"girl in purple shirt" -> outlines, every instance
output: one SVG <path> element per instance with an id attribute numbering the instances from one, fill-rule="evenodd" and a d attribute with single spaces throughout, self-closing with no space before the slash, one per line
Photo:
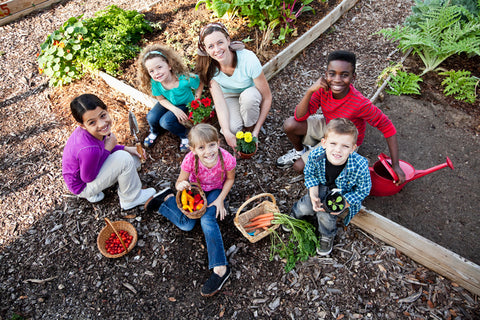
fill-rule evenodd
<path id="1" fill-rule="evenodd" d="M 75 98 L 70 105 L 73 117 L 79 124 L 67 141 L 64 150 L 62 161 L 62 173 L 68 189 L 73 193 L 93 203 L 100 201 L 104 198 L 103 190 L 118 182 L 118 192 L 121 208 L 127 210 L 143 204 L 156 192 L 153 188 L 143 189 L 137 171 L 140 166 L 139 155 L 135 147 L 118 146 L 116 136 L 111 132 L 112 120 L 107 110 L 107 106 L 96 96 L 92 94 L 84 94 Z"/>

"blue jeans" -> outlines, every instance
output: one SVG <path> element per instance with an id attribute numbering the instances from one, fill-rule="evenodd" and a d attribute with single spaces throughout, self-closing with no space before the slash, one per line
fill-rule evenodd
<path id="1" fill-rule="evenodd" d="M 291 213 L 292 217 L 300 219 L 306 216 L 316 216 L 318 224 L 318 230 L 321 235 L 328 237 L 334 237 L 337 232 L 337 226 L 336 224 L 338 215 L 332 215 L 328 213 L 324 212 L 314 212 L 310 197 L 308 193 L 293 205 Z"/>
<path id="2" fill-rule="evenodd" d="M 186 138 L 187 130 L 178 120 L 174 113 L 170 111 L 164 107 L 158 102 L 148 113 L 146 118 L 148 123 L 150 127 L 150 132 L 155 134 L 159 134 L 162 130 L 162 128 L 169 131 L 175 135 L 179 136 L 182 140 Z M 179 105 L 178 108 L 187 113 L 187 109 L 186 105 Z"/>
<path id="3" fill-rule="evenodd" d="M 209 269 L 219 266 L 228 265 L 225 253 L 222 236 L 216 218 L 216 206 L 208 207 L 204 215 L 200 219 L 191 219 L 187 217 L 178 209 L 175 197 L 174 196 L 169 198 L 163 203 L 159 209 L 159 212 L 168 219 L 180 229 L 184 231 L 191 231 L 197 222 L 199 220 L 204 234 L 207 248 L 209 264 Z M 215 189 L 206 193 L 207 203 L 212 203 L 222 191 L 219 189 Z"/>

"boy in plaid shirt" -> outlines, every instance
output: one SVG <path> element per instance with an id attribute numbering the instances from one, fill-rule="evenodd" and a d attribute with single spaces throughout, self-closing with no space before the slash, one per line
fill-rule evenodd
<path id="1" fill-rule="evenodd" d="M 342 217 L 345 225 L 349 223 L 353 216 L 360 210 L 362 201 L 369 194 L 371 187 L 371 180 L 367 159 L 355 152 L 357 145 L 358 130 L 351 120 L 343 118 L 338 118 L 330 121 L 327 125 L 325 135 L 321 142 L 321 146 L 316 148 L 311 151 L 304 169 L 305 185 L 309 192 L 293 205 L 291 215 L 296 218 L 302 218 L 306 216 L 316 216 L 318 223 L 318 230 L 320 234 L 320 246 L 317 250 L 318 255 L 328 255 L 332 250 L 334 237 L 337 232 L 337 217 Z M 341 212 L 326 213 L 322 203 L 329 191 L 339 189 L 340 194 L 346 199 L 345 209 Z"/>

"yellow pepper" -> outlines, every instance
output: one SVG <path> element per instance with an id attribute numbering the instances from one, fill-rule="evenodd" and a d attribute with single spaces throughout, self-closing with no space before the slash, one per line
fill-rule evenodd
<path id="1" fill-rule="evenodd" d="M 193 197 L 187 193 L 186 189 L 185 188 L 182 192 L 181 196 L 181 200 L 183 207 L 184 210 L 188 210 L 189 212 L 193 212 L 194 210 L 194 197 Z"/>

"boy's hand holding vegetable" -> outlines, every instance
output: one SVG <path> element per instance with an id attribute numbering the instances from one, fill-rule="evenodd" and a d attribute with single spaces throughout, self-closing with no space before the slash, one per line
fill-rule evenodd
<path id="1" fill-rule="evenodd" d="M 324 212 L 326 211 L 323 209 L 322 202 L 318 195 L 319 188 L 317 187 L 319 186 L 314 186 L 309 189 L 309 195 L 311 200 L 312 206 L 314 211 L 319 212 L 319 211 Z"/>

